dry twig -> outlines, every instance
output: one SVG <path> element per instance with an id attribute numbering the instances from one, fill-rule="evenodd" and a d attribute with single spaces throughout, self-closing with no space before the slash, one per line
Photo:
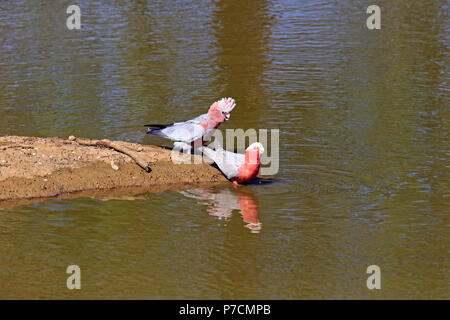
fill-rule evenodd
<path id="1" fill-rule="evenodd" d="M 151 169 L 148 162 L 134 153 L 135 152 L 119 143 L 105 139 L 101 140 L 91 140 L 75 138 L 76 143 L 80 145 L 89 146 L 101 146 L 110 148 L 116 151 L 124 154 L 128 156 L 133 160 L 143 169 L 147 172 L 151 172 Z"/>

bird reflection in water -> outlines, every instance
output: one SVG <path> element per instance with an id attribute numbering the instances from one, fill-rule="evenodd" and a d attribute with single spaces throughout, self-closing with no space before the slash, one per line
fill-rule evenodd
<path id="1" fill-rule="evenodd" d="M 187 197 L 199 200 L 199 204 L 207 205 L 207 210 L 208 214 L 224 219 L 230 219 L 232 214 L 233 210 L 239 210 L 242 215 L 243 219 L 246 224 L 245 227 L 249 229 L 253 233 L 260 233 L 262 226 L 258 214 L 258 205 L 257 200 L 250 188 L 234 185 L 220 188 L 198 188 L 179 192 Z"/>

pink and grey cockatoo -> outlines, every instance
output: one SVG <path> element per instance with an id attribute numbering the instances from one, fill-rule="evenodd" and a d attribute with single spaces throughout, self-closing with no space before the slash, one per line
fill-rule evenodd
<path id="1" fill-rule="evenodd" d="M 220 147 L 219 147 L 214 150 L 208 147 L 202 147 L 202 153 L 215 162 L 225 176 L 234 183 L 241 183 L 250 181 L 256 178 L 260 168 L 260 157 L 264 152 L 264 148 L 262 144 L 256 141 L 247 148 L 245 154 L 240 154 L 227 151 Z"/>
<path id="2" fill-rule="evenodd" d="M 184 122 L 180 122 L 164 125 L 152 124 L 154 125 L 144 125 L 149 127 L 147 134 L 159 136 L 167 138 L 175 142 L 174 146 L 201 146 L 205 142 L 210 141 L 214 132 L 218 127 L 222 123 L 230 118 L 230 113 L 234 108 L 236 104 L 234 99 L 230 98 L 224 98 L 213 103 L 209 109 L 208 113 L 199 116 L 193 119 Z"/>

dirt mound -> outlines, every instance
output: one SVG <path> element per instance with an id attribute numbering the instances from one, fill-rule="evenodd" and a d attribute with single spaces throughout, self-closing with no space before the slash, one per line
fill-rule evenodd
<path id="1" fill-rule="evenodd" d="M 90 191 L 113 190 L 127 188 L 151 188 L 157 186 L 167 186 L 216 182 L 225 182 L 226 180 L 218 170 L 205 163 L 197 164 L 174 164 L 171 159 L 171 151 L 160 147 L 117 141 L 80 139 L 72 137 L 70 139 L 6 136 L 0 138 L 0 202 L 15 201 L 22 199 L 35 199 L 60 196 L 66 194 Z M 113 144 L 116 149 L 99 144 Z M 144 171 L 145 164 L 150 168 L 150 172 Z"/>

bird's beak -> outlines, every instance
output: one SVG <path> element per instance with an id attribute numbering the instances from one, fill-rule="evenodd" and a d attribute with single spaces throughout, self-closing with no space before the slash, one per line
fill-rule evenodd
<path id="1" fill-rule="evenodd" d="M 229 113 L 225 114 L 226 121 L 227 120 L 229 120 L 230 116 L 230 114 Z"/>

